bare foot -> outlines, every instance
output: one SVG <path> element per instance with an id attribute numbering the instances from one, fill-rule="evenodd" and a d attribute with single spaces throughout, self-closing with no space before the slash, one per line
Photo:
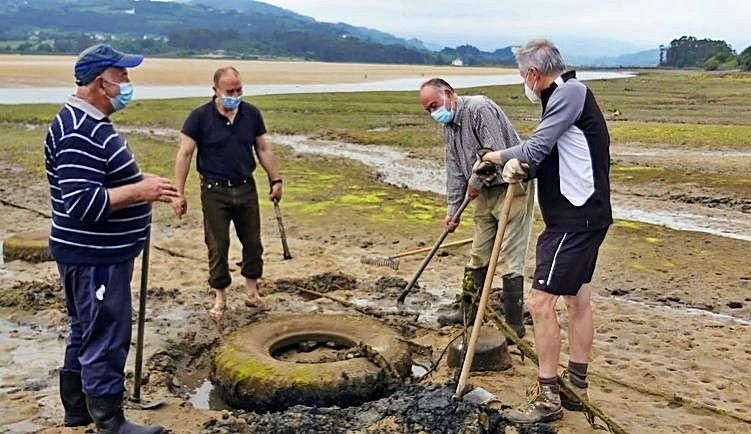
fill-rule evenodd
<path id="1" fill-rule="evenodd" d="M 226 304 L 222 302 L 223 303 L 215 303 L 215 305 L 209 311 L 209 315 L 212 319 L 217 321 L 221 319 L 223 316 L 226 308 Z"/>
<path id="2" fill-rule="evenodd" d="M 255 294 L 257 295 L 253 296 L 248 295 L 245 301 L 245 305 L 248 307 L 253 308 L 257 308 L 261 310 L 269 310 L 269 309 L 261 299 L 259 295 Z"/>

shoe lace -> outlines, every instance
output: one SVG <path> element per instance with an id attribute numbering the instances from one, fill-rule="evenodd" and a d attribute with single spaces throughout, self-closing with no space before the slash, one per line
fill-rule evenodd
<path id="1" fill-rule="evenodd" d="M 542 389 L 539 383 L 540 382 L 536 382 L 527 389 L 526 393 L 528 404 L 532 404 L 538 400 L 542 394 Z"/>

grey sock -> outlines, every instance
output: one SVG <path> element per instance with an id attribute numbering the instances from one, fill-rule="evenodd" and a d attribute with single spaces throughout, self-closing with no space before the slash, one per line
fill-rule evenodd
<path id="1" fill-rule="evenodd" d="M 587 381 L 586 383 L 588 364 L 586 363 L 580 363 L 569 361 L 568 367 L 568 371 L 569 377 L 572 383 L 578 387 L 583 388 L 587 388 Z"/>
<path id="2" fill-rule="evenodd" d="M 538 381 L 541 385 L 548 386 L 552 386 L 554 391 L 558 391 L 559 386 L 557 377 L 546 378 L 538 377 Z"/>

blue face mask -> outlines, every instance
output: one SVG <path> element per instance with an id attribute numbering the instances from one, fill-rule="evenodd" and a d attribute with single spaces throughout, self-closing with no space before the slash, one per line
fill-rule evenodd
<path id="1" fill-rule="evenodd" d="M 447 109 L 444 95 L 444 104 L 432 112 L 431 113 L 431 117 L 436 121 L 442 124 L 446 124 L 452 121 L 454 117 L 454 113 Z"/>
<path id="2" fill-rule="evenodd" d="M 127 82 L 110 84 L 117 84 L 119 87 L 119 94 L 114 97 L 110 97 L 110 102 L 115 112 L 124 109 L 129 103 L 132 99 L 133 91 L 133 87 L 131 83 Z"/>
<path id="3" fill-rule="evenodd" d="M 238 108 L 240 104 L 242 99 L 242 95 L 241 95 L 237 97 L 223 96 L 221 97 L 221 101 L 224 108 L 228 110 L 234 110 Z"/>

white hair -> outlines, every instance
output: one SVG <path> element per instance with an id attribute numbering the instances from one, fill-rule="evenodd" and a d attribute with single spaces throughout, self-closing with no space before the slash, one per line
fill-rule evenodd
<path id="1" fill-rule="evenodd" d="M 518 48 L 514 53 L 520 70 L 526 74 L 531 67 L 535 67 L 538 71 L 540 75 L 545 76 L 562 73 L 566 70 L 566 65 L 559 51 L 551 41 L 544 39 L 536 39 L 530 41 L 523 47 Z"/>

